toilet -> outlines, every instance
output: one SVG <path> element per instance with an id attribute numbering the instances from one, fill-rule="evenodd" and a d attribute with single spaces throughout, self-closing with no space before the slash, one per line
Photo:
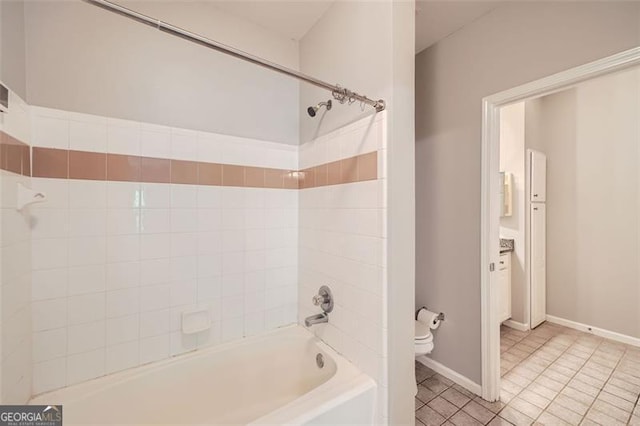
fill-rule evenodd
<path id="1" fill-rule="evenodd" d="M 429 324 L 421 321 L 415 320 L 415 338 L 414 342 L 415 350 L 415 356 L 417 357 L 431 353 L 434 347 L 433 340 L 433 336 L 430 329 Z"/>
<path id="2" fill-rule="evenodd" d="M 433 336 L 430 329 L 429 324 L 421 321 L 415 320 L 415 337 L 414 341 L 415 353 L 415 357 L 417 358 L 427 354 L 431 353 L 434 347 L 433 340 Z M 414 381 L 414 395 L 417 395 L 418 390 L 417 381 Z"/>

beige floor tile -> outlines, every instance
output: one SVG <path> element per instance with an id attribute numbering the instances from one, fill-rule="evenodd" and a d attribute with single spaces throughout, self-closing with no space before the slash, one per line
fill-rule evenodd
<path id="1" fill-rule="evenodd" d="M 539 376 L 539 373 L 537 373 L 527 368 L 523 365 L 526 361 L 522 361 L 524 363 L 516 367 L 512 370 L 513 373 L 523 377 L 531 381 L 532 381 Z"/>
<path id="2" fill-rule="evenodd" d="M 497 416 L 488 423 L 488 426 L 511 426 L 514 425 L 510 422 L 498 416 Z"/>
<path id="3" fill-rule="evenodd" d="M 561 394 L 565 395 L 574 400 L 587 406 L 591 405 L 596 398 L 592 395 L 586 394 L 574 388 L 570 387 L 565 387 L 561 392 Z"/>
<path id="4" fill-rule="evenodd" d="M 628 413 L 633 412 L 634 408 L 634 403 L 633 403 L 622 398 L 616 396 L 605 391 L 602 391 L 598 396 L 597 400 L 602 400 L 618 408 L 623 410 Z"/>
<path id="5" fill-rule="evenodd" d="M 631 374 L 627 373 L 623 371 L 623 367 L 621 367 L 616 369 L 614 373 L 612 374 L 612 378 L 614 378 L 631 384 L 635 384 L 640 383 L 640 376 L 635 376 Z"/>
<path id="6" fill-rule="evenodd" d="M 418 399 L 425 403 L 429 402 L 437 396 L 437 394 L 422 384 L 418 385 L 418 392 L 416 396 Z"/>
<path id="7" fill-rule="evenodd" d="M 582 373 L 599 380 L 604 381 L 608 380 L 609 377 L 611 373 L 611 371 L 605 372 L 602 371 L 593 367 L 594 363 L 593 365 L 583 367 L 580 371 L 580 373 Z"/>
<path id="8" fill-rule="evenodd" d="M 557 402 L 552 402 L 546 410 L 546 411 L 571 425 L 578 426 L 582 420 L 583 416 L 556 403 Z"/>
<path id="9" fill-rule="evenodd" d="M 516 373 L 514 369 L 503 378 L 523 388 L 529 385 L 533 380 Z"/>
<path id="10" fill-rule="evenodd" d="M 626 423 L 630 417 L 631 413 L 616 407 L 612 405 L 607 402 L 598 399 L 594 403 L 591 408 L 592 412 L 594 410 L 600 411 L 610 417 L 614 418 L 618 421 Z"/>
<path id="11" fill-rule="evenodd" d="M 638 399 L 638 395 L 634 393 L 616 386 L 610 383 L 608 383 L 604 386 L 604 390 L 607 392 L 631 402 L 636 402 Z"/>
<path id="12" fill-rule="evenodd" d="M 452 387 L 448 389 L 441 394 L 442 397 L 459 408 L 461 408 L 472 399 L 470 397 L 460 392 Z"/>
<path id="13" fill-rule="evenodd" d="M 637 395 L 640 395 L 640 382 L 636 381 L 625 381 L 620 378 L 616 377 L 612 377 L 608 382 L 609 383 L 620 388 L 624 389 Z"/>
<path id="14" fill-rule="evenodd" d="M 443 424 L 446 419 L 439 414 L 428 406 L 424 406 L 416 411 L 416 418 L 420 421 L 427 426 L 439 426 Z"/>
<path id="15" fill-rule="evenodd" d="M 542 408 L 535 405 L 530 402 L 523 399 L 522 397 L 518 396 L 511 401 L 508 405 L 509 406 L 515 409 L 533 419 L 537 418 L 542 412 Z"/>
<path id="16" fill-rule="evenodd" d="M 551 399 L 545 397 L 541 395 L 536 393 L 528 388 L 527 387 L 518 397 L 542 409 L 546 408 L 551 402 Z"/>
<path id="17" fill-rule="evenodd" d="M 508 406 L 499 413 L 499 416 L 514 425 L 519 426 L 528 426 L 532 424 L 534 420 L 522 413 Z"/>
<path id="18" fill-rule="evenodd" d="M 439 396 L 434 399 L 428 403 L 429 408 L 430 407 L 446 419 L 452 416 L 456 412 L 457 412 L 459 408 L 440 396 Z"/>
<path id="19" fill-rule="evenodd" d="M 575 378 L 567 384 L 567 387 L 570 387 L 592 396 L 595 398 L 600 392 L 600 388 L 593 386 L 582 381 L 576 378 Z"/>
<path id="20" fill-rule="evenodd" d="M 449 388 L 449 385 L 445 383 L 436 375 L 436 376 L 431 377 L 422 382 L 422 386 L 423 385 L 429 389 L 437 394 L 438 394 Z"/>
<path id="21" fill-rule="evenodd" d="M 431 377 L 436 374 L 434 371 L 420 363 L 416 362 L 415 375 L 416 373 L 416 381 L 419 383 L 430 377 Z"/>
<path id="22" fill-rule="evenodd" d="M 514 395 L 519 393 L 523 390 L 523 386 L 516 384 L 508 379 L 506 375 L 501 382 L 501 389 L 506 391 Z"/>
<path id="23" fill-rule="evenodd" d="M 416 425 L 454 425 L 458 426 L 488 424 L 495 426 L 506 425 L 528 425 L 563 426 L 567 425 L 602 426 L 628 425 L 640 426 L 640 407 L 637 403 L 640 396 L 640 349 L 632 347 L 550 323 L 546 323 L 529 332 L 521 332 L 501 326 L 501 371 L 503 375 L 500 402 L 488 403 L 429 369 L 416 366 L 416 376 L 425 378 L 416 401 Z"/>
<path id="24" fill-rule="evenodd" d="M 503 388 L 500 392 L 500 402 L 506 404 L 510 401 L 515 397 L 515 394 L 507 391 Z"/>
<path id="25" fill-rule="evenodd" d="M 433 377 L 437 379 L 441 382 L 448 386 L 452 386 L 454 383 L 453 381 L 437 373 L 433 376 Z"/>
<path id="26" fill-rule="evenodd" d="M 616 426 L 620 425 L 621 426 L 626 424 L 626 422 L 622 422 L 615 419 L 605 414 L 600 411 L 591 409 L 587 414 L 586 419 L 594 422 L 600 425 L 607 426 Z"/>
<path id="27" fill-rule="evenodd" d="M 488 422 L 494 417 L 495 413 L 474 401 L 471 401 L 463 407 L 462 410 L 463 411 L 482 423 L 485 424 Z"/>
<path id="28" fill-rule="evenodd" d="M 561 385 L 566 385 L 571 379 L 574 375 L 568 376 L 566 375 L 561 373 L 556 370 L 552 369 L 552 367 L 549 367 L 548 369 L 543 372 L 541 376 L 546 377 L 557 382 L 563 384 Z"/>
<path id="29" fill-rule="evenodd" d="M 413 398 L 415 399 L 415 410 L 417 410 L 426 404 L 417 398 Z"/>
<path id="30" fill-rule="evenodd" d="M 501 401 L 491 402 L 486 401 L 484 400 L 480 397 L 475 397 L 474 401 L 479 404 L 486 408 L 492 412 L 497 414 L 506 404 Z"/>
<path id="31" fill-rule="evenodd" d="M 459 411 L 453 415 L 449 420 L 453 424 L 457 426 L 479 426 L 483 424 L 464 412 L 463 411 Z"/>
<path id="32" fill-rule="evenodd" d="M 472 399 L 476 397 L 477 395 L 465 388 L 459 385 L 454 383 L 452 387 L 452 388 L 461 393 L 464 395 L 465 395 Z"/>
<path id="33" fill-rule="evenodd" d="M 559 404 L 567 409 L 571 410 L 582 416 L 584 416 L 589 409 L 589 405 L 584 404 L 569 397 L 562 393 L 558 395 L 554 401 L 555 404 Z"/>
<path id="34" fill-rule="evenodd" d="M 562 389 L 564 388 L 564 384 L 560 382 L 554 380 L 546 376 L 540 376 L 533 382 L 539 384 L 554 391 L 558 392 Z"/>
<path id="35" fill-rule="evenodd" d="M 569 368 L 565 366 L 560 364 L 559 361 L 557 361 L 549 367 L 547 371 L 557 372 L 558 373 L 568 378 L 566 381 L 568 382 L 569 379 L 575 375 L 578 368 L 575 369 Z"/>
<path id="36" fill-rule="evenodd" d="M 553 400 L 558 394 L 558 391 L 553 390 L 546 387 L 542 385 L 537 382 L 534 382 L 526 389 L 533 392 L 549 400 Z"/>
<path id="37" fill-rule="evenodd" d="M 570 425 L 570 424 L 555 416 L 554 416 L 546 411 L 541 414 L 537 420 L 537 423 L 547 426 L 566 426 Z"/>

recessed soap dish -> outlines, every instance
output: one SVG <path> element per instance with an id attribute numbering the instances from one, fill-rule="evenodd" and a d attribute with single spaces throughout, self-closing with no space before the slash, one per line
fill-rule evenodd
<path id="1" fill-rule="evenodd" d="M 182 333 L 187 334 L 193 334 L 208 330 L 211 326 L 211 321 L 210 314 L 208 309 L 196 309 L 192 310 L 182 311 Z"/>

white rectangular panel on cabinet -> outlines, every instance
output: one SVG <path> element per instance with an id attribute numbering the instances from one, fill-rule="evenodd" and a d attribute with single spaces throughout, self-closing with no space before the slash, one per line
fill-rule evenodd
<path id="1" fill-rule="evenodd" d="M 529 150 L 530 162 L 530 202 L 546 202 L 546 157 L 544 154 L 537 151 Z"/>
<path id="2" fill-rule="evenodd" d="M 530 217 L 530 274 L 531 296 L 531 327 L 533 328 L 540 324 L 546 320 L 546 205 L 543 203 L 532 203 Z"/>
<path id="3" fill-rule="evenodd" d="M 503 322 L 512 317 L 511 308 L 511 253 L 501 253 L 498 270 L 500 287 L 500 315 L 499 313 L 500 322 Z"/>

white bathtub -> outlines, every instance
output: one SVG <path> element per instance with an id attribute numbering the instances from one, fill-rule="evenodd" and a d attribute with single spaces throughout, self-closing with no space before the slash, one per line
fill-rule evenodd
<path id="1" fill-rule="evenodd" d="M 31 400 L 31 404 L 63 404 L 64 425 L 88 425 L 97 424 L 132 425 L 169 424 L 173 425 L 234 424 L 278 425 L 283 424 L 372 424 L 376 392 L 376 383 L 300 326 L 291 326 L 260 336 L 179 356 L 168 360 L 129 370 L 37 396 Z M 316 361 L 317 354 L 322 354 L 325 367 L 319 368 Z"/>

